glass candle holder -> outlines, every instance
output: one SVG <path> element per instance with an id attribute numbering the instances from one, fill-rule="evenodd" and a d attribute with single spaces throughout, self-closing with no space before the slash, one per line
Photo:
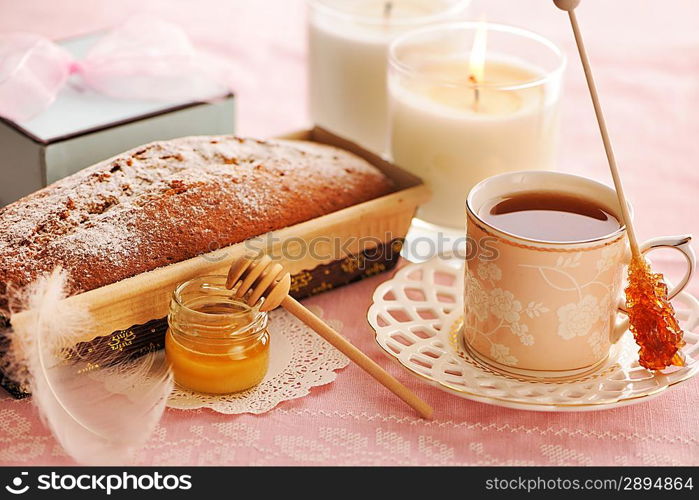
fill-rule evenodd
<path id="1" fill-rule="evenodd" d="M 423 178 L 433 190 L 433 199 L 418 210 L 418 218 L 438 226 L 462 231 L 465 226 L 465 198 L 471 188 L 486 177 L 510 171 L 553 169 L 559 133 L 559 105 L 566 59 L 560 49 L 547 39 L 530 31 L 503 25 L 480 22 L 463 22 L 446 24 L 417 30 L 399 37 L 392 43 L 389 54 L 390 136 L 390 153 L 395 163 Z"/>
<path id="2" fill-rule="evenodd" d="M 165 348 L 167 357 L 171 364 L 176 382 L 182 386 L 198 392 L 221 394 L 236 392 L 250 388 L 261 382 L 268 370 L 270 337 L 267 328 L 267 313 L 259 311 L 259 306 L 251 307 L 233 297 L 233 292 L 225 288 L 226 276 L 215 275 L 195 278 L 178 286 L 171 300 L 168 318 L 169 329 L 166 335 Z"/>
<path id="3" fill-rule="evenodd" d="M 398 35 L 431 23 L 452 20 L 468 6 L 470 0 L 311 0 L 309 4 L 308 31 L 309 72 L 308 76 L 310 112 L 312 121 L 379 154 L 385 153 L 387 148 L 387 113 L 386 80 L 387 54 L 389 43 Z"/>

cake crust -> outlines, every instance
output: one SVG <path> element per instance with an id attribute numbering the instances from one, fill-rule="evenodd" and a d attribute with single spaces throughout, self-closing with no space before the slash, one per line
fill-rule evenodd
<path id="1" fill-rule="evenodd" d="M 186 137 L 147 144 L 90 167 L 0 209 L 0 293 L 10 286 L 21 287 L 59 266 L 68 271 L 70 295 L 90 290 L 233 244 L 255 236 L 315 218 L 390 193 L 394 188 L 390 179 L 363 159 L 343 150 L 315 143 L 296 141 L 245 139 L 233 136 Z"/>

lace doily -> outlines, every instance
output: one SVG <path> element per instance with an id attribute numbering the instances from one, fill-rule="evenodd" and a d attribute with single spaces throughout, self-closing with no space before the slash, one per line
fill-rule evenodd
<path id="1" fill-rule="evenodd" d="M 267 375 L 258 386 L 238 393 L 222 395 L 215 395 L 199 393 L 176 386 L 171 394 L 167 404 L 169 408 L 184 409 L 209 408 L 222 414 L 264 413 L 272 409 L 282 402 L 307 395 L 312 387 L 328 384 L 336 378 L 335 371 L 348 365 L 350 360 L 309 328 L 283 309 L 279 309 L 270 313 L 269 328 L 271 338 L 270 349 L 270 365 Z M 339 321 L 327 321 L 338 332 L 343 328 Z M 322 311 L 318 308 L 311 308 L 316 315 L 322 317 Z"/>

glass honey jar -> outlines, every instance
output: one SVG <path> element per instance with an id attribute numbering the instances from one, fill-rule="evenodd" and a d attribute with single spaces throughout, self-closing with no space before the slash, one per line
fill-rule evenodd
<path id="1" fill-rule="evenodd" d="M 259 384 L 268 370 L 270 337 L 267 328 L 267 313 L 259 311 L 259 304 L 252 307 L 233 297 L 233 292 L 225 288 L 226 276 L 211 275 L 196 278 L 179 285 L 174 292 L 170 304 L 165 345 L 166 354 L 171 364 L 176 382 L 183 387 L 200 392 L 218 394 L 223 394 L 241 391 Z"/>

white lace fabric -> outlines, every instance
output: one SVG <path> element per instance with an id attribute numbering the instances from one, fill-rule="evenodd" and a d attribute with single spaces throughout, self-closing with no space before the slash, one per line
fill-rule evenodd
<path id="1" fill-rule="evenodd" d="M 199 393 L 177 386 L 170 396 L 167 407 L 185 410 L 205 408 L 224 414 L 260 414 L 270 411 L 282 402 L 306 396 L 312 388 L 333 382 L 337 375 L 336 371 L 348 365 L 350 360 L 299 320 L 284 310 L 279 309 L 270 313 L 269 325 L 270 337 L 270 366 L 267 374 L 260 384 L 250 389 L 236 393 L 221 395 Z M 338 321 L 327 321 L 332 327 L 341 332 L 342 324 Z M 322 318 L 322 310 L 313 307 L 314 313 Z"/>

